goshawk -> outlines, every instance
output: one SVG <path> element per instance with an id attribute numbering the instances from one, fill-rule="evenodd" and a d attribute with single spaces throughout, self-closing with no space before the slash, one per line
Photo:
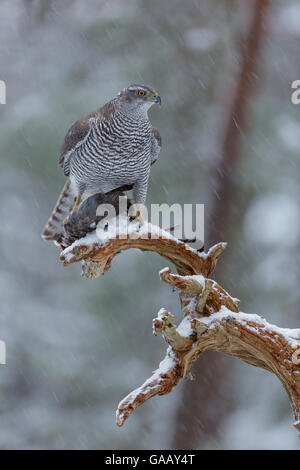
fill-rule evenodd
<path id="1" fill-rule="evenodd" d="M 136 216 L 141 218 L 139 206 L 145 203 L 147 192 L 147 188 L 151 165 L 157 160 L 161 147 L 161 138 L 159 132 L 151 124 L 148 117 L 148 111 L 155 102 L 161 104 L 161 99 L 157 92 L 148 86 L 134 84 L 124 89 L 114 98 L 99 109 L 74 123 L 66 135 L 58 163 L 63 169 L 67 180 L 54 209 L 42 233 L 43 238 L 49 240 L 56 240 L 62 231 L 62 226 L 67 216 L 79 206 L 80 202 L 97 193 L 107 193 L 125 185 L 133 187 L 133 202 L 137 205 Z"/>

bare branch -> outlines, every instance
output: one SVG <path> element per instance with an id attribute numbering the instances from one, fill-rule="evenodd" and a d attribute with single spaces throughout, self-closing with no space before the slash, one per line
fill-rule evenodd
<path id="1" fill-rule="evenodd" d="M 170 233 L 163 230 L 150 224 L 146 224 L 141 228 L 135 223 L 130 223 L 128 229 L 128 237 L 121 234 L 114 238 L 99 239 L 95 232 L 81 240 L 74 243 L 62 252 L 60 258 L 66 266 L 78 261 L 83 260 L 88 264 L 83 267 L 83 277 L 97 277 L 108 270 L 115 255 L 130 248 L 137 248 L 143 251 L 154 251 L 175 264 L 177 271 L 181 274 L 190 274 L 203 273 L 203 275 L 208 276 L 212 273 L 221 254 L 226 247 L 226 243 L 220 243 L 211 248 L 207 254 L 202 254 L 191 248 L 186 244 L 173 237 Z"/>
<path id="2" fill-rule="evenodd" d="M 61 257 L 66 266 L 79 260 L 83 261 L 83 275 L 88 277 L 103 274 L 110 266 L 115 255 L 129 248 L 138 248 L 144 251 L 153 251 L 173 262 L 180 274 L 172 274 L 168 267 L 160 271 L 160 278 L 179 293 L 183 318 L 178 327 L 174 323 L 174 316 L 162 307 L 153 323 L 153 334 L 161 333 L 168 345 L 166 356 L 152 376 L 140 387 L 132 392 L 120 402 L 116 416 L 117 425 L 122 426 L 133 410 L 154 396 L 170 393 L 182 378 L 188 376 L 191 368 L 201 353 L 207 350 L 213 350 L 229 354 L 255 366 L 263 368 L 276 374 L 285 387 L 289 395 L 294 412 L 296 429 L 300 432 L 300 358 L 300 329 L 284 329 L 271 324 L 258 315 L 241 313 L 238 308 L 239 301 L 231 296 L 216 282 L 208 277 L 213 271 L 221 254 L 227 245 L 220 243 L 211 248 L 207 254 L 197 252 L 157 227 L 147 223 L 141 228 L 134 223 L 125 238 L 122 233 L 115 238 L 98 239 L 96 234 L 88 235 L 63 251 Z"/>

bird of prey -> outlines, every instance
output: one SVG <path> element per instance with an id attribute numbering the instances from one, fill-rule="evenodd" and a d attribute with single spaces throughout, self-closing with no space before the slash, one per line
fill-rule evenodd
<path id="1" fill-rule="evenodd" d="M 141 206 L 146 202 L 147 188 L 151 165 L 157 160 L 161 147 L 161 137 L 157 129 L 153 128 L 148 117 L 148 112 L 151 106 L 155 103 L 161 104 L 161 99 L 157 92 L 148 86 L 133 84 L 124 89 L 114 98 L 102 107 L 79 120 L 74 123 L 66 135 L 59 159 L 59 163 L 63 170 L 67 180 L 54 209 L 42 233 L 42 237 L 47 240 L 56 240 L 61 234 L 64 222 L 70 213 L 76 209 L 82 201 L 97 193 L 108 193 L 125 185 L 133 187 L 133 202 L 136 206 L 136 210 L 133 216 L 139 218 L 142 223 Z"/>

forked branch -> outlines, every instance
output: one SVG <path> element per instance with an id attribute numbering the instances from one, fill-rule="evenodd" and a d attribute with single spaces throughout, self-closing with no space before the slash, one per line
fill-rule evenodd
<path id="1" fill-rule="evenodd" d="M 153 334 L 161 333 L 168 345 L 166 356 L 151 377 L 122 400 L 117 408 L 116 421 L 118 426 L 122 426 L 133 410 L 154 396 L 170 393 L 181 379 L 189 375 L 192 366 L 202 352 L 210 349 L 229 354 L 255 366 L 263 368 L 276 374 L 288 392 L 293 409 L 296 428 L 300 434 L 300 329 L 286 329 L 270 324 L 263 318 L 255 314 L 246 314 L 238 311 L 239 301 L 231 296 L 216 282 L 210 278 L 221 254 L 227 245 L 223 242 L 214 246 L 206 253 L 199 253 L 173 237 L 169 233 L 147 223 L 141 228 L 136 224 L 130 224 L 127 233 L 113 238 L 108 236 L 100 237 L 95 232 L 76 242 L 61 253 L 61 258 L 66 266 L 77 261 L 82 261 L 84 277 L 96 277 L 105 273 L 110 266 L 115 255 L 128 248 L 138 248 L 144 251 L 154 251 L 173 263 L 176 267 L 178 274 L 172 274 L 168 267 L 160 271 L 160 278 L 179 293 L 183 318 L 179 325 L 175 326 L 173 314 L 162 308 L 153 322 Z"/>

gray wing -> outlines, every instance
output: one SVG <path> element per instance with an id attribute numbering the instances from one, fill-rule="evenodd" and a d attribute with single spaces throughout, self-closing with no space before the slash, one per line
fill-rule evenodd
<path id="1" fill-rule="evenodd" d="M 78 148 L 85 142 L 89 135 L 91 130 L 94 119 L 98 119 L 102 120 L 109 119 L 114 109 L 113 102 L 109 102 L 98 110 L 91 113 L 85 117 L 75 122 L 71 127 L 67 133 L 62 147 L 59 159 L 59 165 L 63 168 L 65 176 L 69 176 L 70 172 L 70 163 L 74 150 Z"/>
<path id="2" fill-rule="evenodd" d="M 162 139 L 160 134 L 158 130 L 155 128 L 153 128 L 152 131 L 152 141 L 151 160 L 151 165 L 153 165 L 156 161 L 158 158 L 161 148 L 162 143 Z"/>
<path id="3" fill-rule="evenodd" d="M 61 152 L 59 159 L 59 165 L 63 168 L 65 176 L 69 176 L 70 172 L 70 161 L 74 150 L 79 147 L 85 140 L 89 134 L 90 130 L 91 130 L 90 117 L 79 120 L 73 124 L 67 133 L 62 147 Z"/>

